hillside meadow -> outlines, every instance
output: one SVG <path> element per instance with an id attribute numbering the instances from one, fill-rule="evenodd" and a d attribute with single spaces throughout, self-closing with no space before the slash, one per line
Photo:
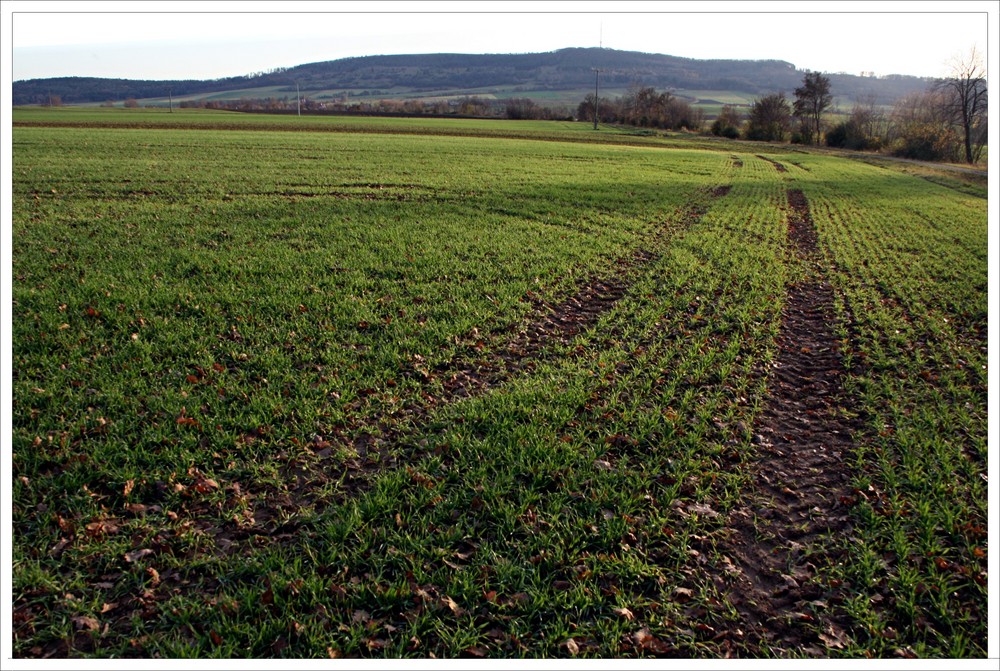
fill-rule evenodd
<path id="1" fill-rule="evenodd" d="M 928 178 L 827 153 L 677 135 L 641 134 L 583 123 L 266 116 L 198 111 L 22 110 L 13 114 L 12 388 L 13 650 L 17 657 L 425 658 L 680 657 L 983 658 L 987 649 L 987 202 L 982 187 L 959 176 Z"/>

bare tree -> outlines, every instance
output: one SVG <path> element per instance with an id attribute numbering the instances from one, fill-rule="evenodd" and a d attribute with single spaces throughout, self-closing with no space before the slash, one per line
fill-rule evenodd
<path id="1" fill-rule="evenodd" d="M 830 80 L 818 72 L 806 72 L 802 86 L 795 89 L 794 114 L 804 120 L 808 120 L 812 127 L 810 131 L 810 139 L 818 143 L 820 139 L 822 114 L 831 106 L 833 98 L 830 92 Z"/>
<path id="2" fill-rule="evenodd" d="M 965 161 L 973 164 L 981 154 L 985 133 L 980 132 L 981 127 L 985 125 L 987 114 L 987 93 L 986 70 L 981 56 L 974 46 L 966 57 L 955 57 L 951 63 L 951 74 L 935 83 L 935 90 L 941 94 L 945 112 L 951 121 L 960 127 L 963 136 Z"/>
<path id="3" fill-rule="evenodd" d="M 874 93 L 866 93 L 856 97 L 854 106 L 851 113 L 851 121 L 856 124 L 868 146 L 877 147 L 884 139 L 887 133 L 888 122 L 886 115 L 878 101 L 878 96 Z"/>

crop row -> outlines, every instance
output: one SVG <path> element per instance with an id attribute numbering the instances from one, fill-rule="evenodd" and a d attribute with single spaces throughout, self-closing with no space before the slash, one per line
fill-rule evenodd
<path id="1" fill-rule="evenodd" d="M 975 583 L 985 564 L 985 371 L 985 289 L 983 202 L 867 166 L 802 154 L 768 157 L 691 149 L 448 136 L 445 123 L 441 134 L 331 133 L 17 126 L 14 136 L 13 468 L 15 654 L 110 656 L 696 656 L 798 654 L 979 654 L 984 623 L 971 614 L 986 595 Z M 818 593 L 848 584 L 857 597 L 804 604 L 799 624 L 812 647 L 783 651 L 730 600 L 739 574 L 731 515 L 759 501 L 759 427 L 771 392 L 789 286 L 819 278 L 836 287 L 838 336 L 848 365 L 844 414 L 860 413 L 865 423 L 851 451 L 853 494 L 843 497 L 855 526 L 850 539 L 816 539 L 847 559 L 800 579 Z M 815 224 L 820 255 L 801 258 L 788 234 L 789 189 L 801 190 Z M 819 626 L 832 610 L 854 619 L 845 644 Z"/>
<path id="2" fill-rule="evenodd" d="M 859 544 L 841 575 L 875 593 L 859 593 L 849 606 L 870 654 L 947 655 L 983 654 L 986 635 L 982 607 L 986 595 L 987 461 L 987 285 L 986 200 L 915 180 L 899 180 L 896 173 L 811 157 L 812 166 L 824 177 L 799 176 L 798 181 L 809 196 L 820 237 L 824 240 L 830 277 L 841 293 L 839 319 L 851 374 L 845 383 L 867 428 L 856 437 L 854 513 L 858 523 L 850 542 Z"/>

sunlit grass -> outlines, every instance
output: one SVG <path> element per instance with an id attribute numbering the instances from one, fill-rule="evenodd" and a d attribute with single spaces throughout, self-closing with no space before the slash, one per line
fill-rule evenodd
<path id="1" fill-rule="evenodd" d="M 985 586 L 975 582 L 985 566 L 985 201 L 866 165 L 796 152 L 783 175 L 754 155 L 653 137 L 586 133 L 577 125 L 430 120 L 296 119 L 193 112 L 19 111 L 16 120 L 54 124 L 13 129 L 13 475 L 15 655 L 381 657 L 717 656 L 740 623 L 692 553 L 745 498 L 754 422 L 761 410 L 787 284 L 805 273 L 786 240 L 786 176 L 810 199 L 829 279 L 835 284 L 851 374 L 847 387 L 867 426 L 852 457 L 859 503 L 851 510 L 861 544 L 847 538 L 848 561 L 834 573 L 859 593 L 843 607 L 856 623 L 855 647 L 838 654 L 887 656 L 906 646 L 925 656 L 983 655 Z M 543 300 L 557 305 L 589 280 L 624 277 L 625 295 L 569 343 L 545 342 L 527 366 L 464 399 L 442 399 L 454 362 L 496 360 Z M 393 463 L 347 478 L 358 436 L 391 436 Z M 638 249 L 650 253 L 648 264 L 624 264 Z M 678 513 L 692 503 L 719 516 Z"/>

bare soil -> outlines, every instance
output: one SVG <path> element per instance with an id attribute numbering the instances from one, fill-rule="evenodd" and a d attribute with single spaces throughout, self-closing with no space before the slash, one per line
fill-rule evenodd
<path id="1" fill-rule="evenodd" d="M 736 570 L 718 571 L 715 580 L 729 591 L 729 598 L 742 617 L 745 636 L 736 648 L 739 654 L 821 657 L 847 645 L 849 633 L 834 614 L 841 599 L 837 584 L 826 581 L 822 569 L 837 560 L 828 540 L 849 532 L 851 528 L 847 505 L 851 491 L 848 459 L 855 423 L 847 417 L 841 384 L 845 372 L 834 333 L 833 288 L 818 274 L 788 288 L 779 338 L 779 354 L 770 374 L 769 395 L 755 428 L 755 454 L 751 464 L 755 485 L 744 505 L 731 512 L 729 533 L 716 549 L 731 560 Z M 789 189 L 789 240 L 803 259 L 811 261 L 817 250 L 817 237 L 803 192 Z"/>

